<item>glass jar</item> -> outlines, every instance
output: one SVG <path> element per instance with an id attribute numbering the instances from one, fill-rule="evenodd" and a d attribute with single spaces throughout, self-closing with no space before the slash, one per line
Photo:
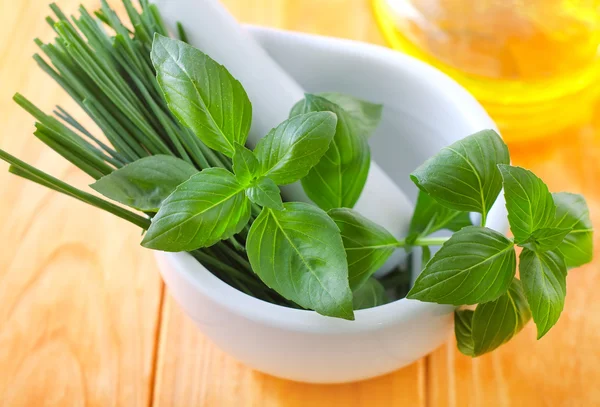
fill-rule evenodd
<path id="1" fill-rule="evenodd" d="M 373 0 L 378 23 L 391 46 L 425 61 L 447 73 L 472 92 L 484 105 L 509 140 L 538 137 L 587 119 L 592 113 L 593 100 L 597 97 L 600 78 L 600 0 Z"/>

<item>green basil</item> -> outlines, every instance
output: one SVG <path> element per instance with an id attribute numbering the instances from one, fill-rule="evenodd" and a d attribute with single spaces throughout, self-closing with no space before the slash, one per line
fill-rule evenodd
<path id="1" fill-rule="evenodd" d="M 306 175 L 313 166 L 317 164 L 328 148 L 334 136 L 337 119 L 335 115 L 329 112 L 314 112 L 293 117 L 283 122 L 261 139 L 255 148 L 254 153 L 261 164 L 261 174 L 270 178 L 278 185 L 286 185 L 297 181 Z"/>
<path id="2" fill-rule="evenodd" d="M 354 310 L 366 309 L 375 307 L 386 304 L 388 301 L 385 289 L 381 283 L 374 278 L 370 278 L 357 289 L 353 291 L 353 306 Z"/>
<path id="3" fill-rule="evenodd" d="M 258 173 L 260 169 L 260 165 L 253 152 L 236 142 L 235 147 L 235 152 L 232 158 L 232 167 L 236 177 L 242 186 L 250 183 Z"/>
<path id="4" fill-rule="evenodd" d="M 562 192 L 553 194 L 553 199 L 556 206 L 556 218 L 554 226 L 558 228 L 569 228 L 571 231 L 557 248 L 564 257 L 567 267 L 577 267 L 585 264 L 591 261 L 593 256 L 593 226 L 589 215 L 589 211 L 587 205 L 583 196 L 576 194 Z"/>
<path id="5" fill-rule="evenodd" d="M 432 254 L 429 246 L 422 246 L 422 251 L 421 262 L 422 266 L 426 266 L 427 264 L 431 259 Z"/>
<path id="6" fill-rule="evenodd" d="M 456 305 L 473 304 L 494 300 L 506 292 L 515 274 L 516 258 L 513 242 L 500 233 L 487 228 L 472 226 L 461 229 L 449 238 L 428 263 L 423 271 L 419 276 L 407 297 L 424 301 Z"/>
<path id="7" fill-rule="evenodd" d="M 474 314 L 474 310 L 458 310 L 454 312 L 455 334 L 458 350 L 465 355 L 475 357 L 474 343 L 472 335 L 472 323 Z"/>
<path id="8" fill-rule="evenodd" d="M 353 210 L 344 208 L 330 210 L 328 214 L 333 219 L 340 230 L 348 261 L 349 280 L 351 289 L 356 290 L 378 270 L 394 252 L 399 243 L 386 229 L 369 220 Z"/>
<path id="9" fill-rule="evenodd" d="M 359 133 L 364 137 L 369 138 L 378 126 L 381 120 L 383 105 L 373 103 L 341 93 L 328 92 L 317 94 L 320 96 L 338 105 L 353 118 Z"/>
<path id="10" fill-rule="evenodd" d="M 570 228 L 553 228 L 544 228 L 536 230 L 529 237 L 521 246 L 525 247 L 531 250 L 543 252 L 555 249 L 559 245 L 563 242 L 566 236 L 571 232 Z"/>
<path id="11" fill-rule="evenodd" d="M 522 243 L 528 239 L 534 231 L 552 226 L 554 222 L 556 206 L 546 184 L 534 174 L 530 171 L 519 167 L 514 167 L 506 165 L 498 165 L 503 178 L 504 192 L 508 214 L 509 223 L 517 243 Z"/>
<path id="12" fill-rule="evenodd" d="M 520 276 L 528 301 L 531 306 L 532 315 L 538 331 L 538 339 L 545 335 L 552 326 L 557 322 L 564 307 L 566 292 L 566 281 L 567 269 L 561 254 L 552 251 L 536 252 L 526 248 L 521 252 L 519 266 Z"/>
<path id="13" fill-rule="evenodd" d="M 163 92 L 170 110 L 182 123 L 188 127 L 208 146 L 230 157 L 234 154 L 236 142 L 244 146 L 250 128 L 252 117 L 252 106 L 242 85 L 225 68 L 197 49 L 181 41 L 155 34 L 151 55 L 152 61 L 157 73 L 157 80 Z"/>
<path id="14" fill-rule="evenodd" d="M 139 159 L 112 172 L 89 186 L 94 190 L 111 199 L 141 211 L 157 212 L 161 204 L 173 191 L 179 185 L 198 172 L 194 166 L 176 157 L 163 155 L 156 155 Z"/>
<path id="15" fill-rule="evenodd" d="M 514 279 L 508 291 L 492 302 L 488 302 L 478 305 L 473 315 L 472 320 L 473 356 L 479 356 L 490 351 L 494 350 L 511 339 L 515 335 L 524 327 L 531 317 L 531 313 L 527 301 L 523 292 L 523 288 L 519 280 Z"/>
<path id="16" fill-rule="evenodd" d="M 426 193 L 420 190 L 418 196 L 417 201 L 410 224 L 409 235 L 412 241 L 419 236 L 426 236 L 442 229 L 447 229 L 453 231 L 458 231 L 464 227 L 473 225 L 468 212 L 454 210 L 440 204 Z"/>
<path id="17" fill-rule="evenodd" d="M 352 117 L 338 105 L 322 97 L 307 94 L 301 107 L 293 110 L 292 115 L 301 112 L 320 112 L 327 111 L 335 113 L 338 119 L 333 140 L 324 156 L 310 171 L 302 180 L 302 185 L 309 198 L 320 207 L 325 210 L 343 207 L 352 208 L 358 199 L 366 182 L 370 164 L 370 149 L 366 138 L 362 136 L 356 126 Z"/>
<path id="18" fill-rule="evenodd" d="M 283 210 L 284 208 L 279 188 L 270 178 L 262 177 L 246 189 L 246 195 L 251 201 L 263 207 L 266 207 L 277 210 Z"/>
<path id="19" fill-rule="evenodd" d="M 312 309 L 323 315 L 354 320 L 352 296 L 348 281 L 348 269 L 342 239 L 335 223 L 324 211 L 312 205 L 304 203 L 284 203 L 284 211 L 274 211 L 265 207 L 251 226 L 246 245 L 248 255 L 252 268 L 262 281 L 286 298 L 306 308 Z"/>
<path id="20" fill-rule="evenodd" d="M 165 251 L 188 251 L 203 247 L 210 246 L 221 240 L 228 238 L 239 232 L 248 222 L 250 214 L 250 202 L 244 194 L 244 188 L 230 172 L 221 168 L 208 168 L 193 176 L 188 180 L 177 187 L 173 193 L 165 200 L 155 217 L 142 242 L 143 247 Z"/>
<path id="21" fill-rule="evenodd" d="M 441 204 L 455 210 L 482 213 L 484 222 L 489 210 L 495 201 L 502 187 L 502 179 L 497 164 L 509 164 L 510 159 L 507 147 L 497 133 L 492 130 L 484 130 L 469 136 L 443 149 L 437 154 L 420 166 L 411 174 L 411 178 L 416 185 Z"/>

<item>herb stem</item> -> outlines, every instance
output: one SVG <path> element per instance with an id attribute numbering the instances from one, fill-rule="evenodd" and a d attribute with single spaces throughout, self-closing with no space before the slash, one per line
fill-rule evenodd
<path id="1" fill-rule="evenodd" d="M 443 245 L 446 241 L 450 239 L 450 237 L 425 237 L 421 238 L 417 238 L 415 241 L 408 244 L 405 239 L 398 240 L 397 247 L 416 246 L 439 246 Z"/>
<path id="2" fill-rule="evenodd" d="M 84 192 L 33 167 L 0 149 L 0 158 L 13 166 L 11 172 L 24 178 L 75 198 L 98 208 L 103 209 L 144 229 L 147 230 L 150 225 L 150 220 L 109 202 L 94 195 Z"/>
<path id="3" fill-rule="evenodd" d="M 205 265 L 209 265 L 214 267 L 231 276 L 244 281 L 250 284 L 256 284 L 258 280 L 255 280 L 250 276 L 235 268 L 206 253 L 202 250 L 198 249 L 190 252 L 196 259 Z"/>

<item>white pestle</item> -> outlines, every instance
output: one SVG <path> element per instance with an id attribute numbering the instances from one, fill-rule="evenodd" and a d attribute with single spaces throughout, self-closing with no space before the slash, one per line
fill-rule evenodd
<path id="1" fill-rule="evenodd" d="M 153 0 L 158 6 L 168 28 L 175 32 L 176 22 L 182 22 L 190 43 L 227 68 L 235 78 L 239 80 L 245 88 L 253 107 L 252 126 L 248 140 L 249 145 L 253 146 L 272 128 L 287 118 L 292 106 L 304 97 L 304 91 L 295 80 L 288 75 L 240 25 L 217 0 Z M 405 236 L 409 226 L 413 206 L 407 197 L 382 169 L 372 160 L 365 187 L 354 209 L 369 219 L 383 226 L 398 238 Z M 309 198 L 305 194 L 299 182 L 284 187 L 283 192 L 288 200 L 310 202 Z"/>

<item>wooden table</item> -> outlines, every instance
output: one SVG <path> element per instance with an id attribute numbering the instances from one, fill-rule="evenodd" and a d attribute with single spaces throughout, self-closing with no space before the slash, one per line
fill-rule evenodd
<path id="1" fill-rule="evenodd" d="M 300 384 L 273 378 L 247 369 L 209 343 L 166 293 L 150 252 L 139 247 L 140 233 L 136 228 L 108 214 L 9 175 L 0 164 L 0 391 L 0 406 L 82 405 L 121 406 L 320 406 L 492 406 L 501 405 L 600 406 L 600 286 L 599 262 L 572 272 L 568 278 L 569 294 L 561 321 L 542 341 L 536 342 L 532 323 L 512 342 L 493 353 L 475 360 L 457 353 L 453 338 L 431 355 L 395 373 L 360 383 L 330 386 Z M 91 180 L 32 137 L 33 120 L 9 99 L 18 90 L 49 111 L 56 102 L 71 110 L 74 104 L 36 67 L 30 56 L 35 52 L 33 37 L 49 38 L 51 31 L 42 19 L 47 15 L 46 0 L 0 0 L 0 147 L 69 182 L 84 186 Z M 541 143 L 511 146 L 512 159 L 546 179 L 552 191 L 567 190 L 586 194 L 596 226 L 600 221 L 600 114 L 595 122 L 554 135 Z M 226 5 L 241 21 L 302 31 L 383 43 L 373 19 L 368 0 L 225 0 Z M 83 0 L 58 0 L 68 14 Z M 97 7 L 98 0 L 82 1 L 86 6 Z"/>

